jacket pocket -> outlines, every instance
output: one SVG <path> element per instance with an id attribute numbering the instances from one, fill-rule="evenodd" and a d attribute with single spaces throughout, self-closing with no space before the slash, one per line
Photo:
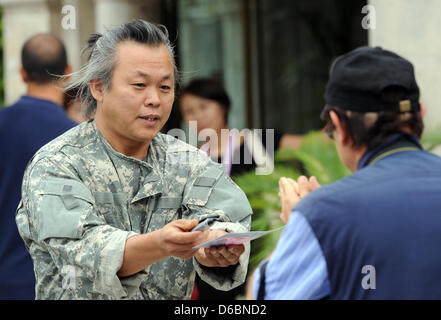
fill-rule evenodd
<path id="1" fill-rule="evenodd" d="M 159 197 L 157 195 L 149 198 L 147 206 L 147 212 L 146 212 L 148 221 L 144 229 L 145 233 L 151 232 L 157 230 L 161 228 L 172 221 L 181 218 L 181 213 L 182 197 L 171 197 L 163 196 Z"/>
<path id="2" fill-rule="evenodd" d="M 39 201 L 37 214 L 38 218 L 38 235 L 37 240 L 42 241 L 51 238 L 62 238 L 77 239 L 81 238 L 83 229 L 81 221 L 87 214 L 88 210 L 92 210 L 94 202 L 90 191 L 85 185 L 78 181 L 67 179 L 61 179 L 55 178 L 47 181 L 45 186 L 38 194 L 41 196 Z"/>
<path id="3" fill-rule="evenodd" d="M 106 223 L 112 226 L 122 230 L 131 230 L 130 222 L 129 218 L 127 214 L 127 194 L 122 192 L 118 193 L 106 192 L 94 192 L 93 194 L 94 196 L 97 210 L 104 219 Z"/>
<path id="4" fill-rule="evenodd" d="M 197 178 L 196 179 L 185 196 L 183 201 L 183 205 L 205 206 L 219 177 L 223 174 L 222 170 L 217 166 L 213 166 L 206 170 L 203 175 Z"/>

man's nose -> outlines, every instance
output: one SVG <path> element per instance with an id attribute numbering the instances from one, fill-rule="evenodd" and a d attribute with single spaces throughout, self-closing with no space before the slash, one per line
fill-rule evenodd
<path id="1" fill-rule="evenodd" d="M 146 95 L 144 103 L 145 106 L 156 107 L 158 107 L 160 104 L 160 94 L 159 89 L 155 88 L 148 88 L 146 91 Z"/>

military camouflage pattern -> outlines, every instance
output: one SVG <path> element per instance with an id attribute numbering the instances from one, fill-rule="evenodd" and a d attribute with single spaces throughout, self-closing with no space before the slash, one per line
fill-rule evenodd
<path id="1" fill-rule="evenodd" d="M 194 257 L 188 260 L 172 257 L 159 261 L 131 277 L 119 278 L 117 273 L 122 264 L 125 242 L 129 237 L 159 229 L 169 222 L 180 218 L 187 219 L 213 217 L 218 219 L 212 228 L 236 232 L 249 230 L 252 211 L 244 193 L 223 171 L 223 166 L 210 160 L 205 153 L 170 136 L 159 133 L 151 142 L 147 157 L 143 161 L 118 153 L 111 147 L 98 130 L 94 121 L 90 120 L 72 129 L 49 143 L 39 150 L 29 164 L 25 172 L 22 189 L 22 200 L 17 211 L 16 220 L 19 231 L 33 259 L 36 278 L 36 299 L 188 299 L 192 291 L 196 271 L 204 281 L 221 290 L 229 290 L 244 282 L 249 258 L 249 244 L 232 274 L 227 276 L 215 272 L 216 268 L 201 267 Z"/>

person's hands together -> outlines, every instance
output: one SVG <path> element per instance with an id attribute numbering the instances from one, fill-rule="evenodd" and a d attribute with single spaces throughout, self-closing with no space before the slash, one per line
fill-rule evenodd
<path id="1" fill-rule="evenodd" d="M 241 255 L 245 250 L 244 245 L 234 245 L 230 246 L 224 246 L 204 248 L 199 248 L 195 255 L 195 257 L 199 263 L 205 266 L 210 267 L 226 267 L 237 264 Z M 210 229 L 204 232 L 205 238 L 204 242 L 208 241 L 228 233 L 222 230 L 214 230 Z"/>
<path id="2" fill-rule="evenodd" d="M 282 177 L 279 181 L 279 195 L 281 203 L 282 209 L 280 216 L 281 220 L 286 224 L 287 224 L 290 215 L 294 208 L 300 200 L 314 190 L 320 187 L 320 185 L 317 180 L 313 175 L 309 180 L 304 176 L 300 176 L 297 180 L 297 182 L 290 178 Z"/>

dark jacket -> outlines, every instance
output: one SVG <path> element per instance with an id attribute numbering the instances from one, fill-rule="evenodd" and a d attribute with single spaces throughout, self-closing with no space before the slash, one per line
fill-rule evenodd
<path id="1" fill-rule="evenodd" d="M 32 260 L 24 245 L 23 240 L 19 235 L 15 221 L 15 213 L 21 197 L 21 187 L 24 170 L 28 162 L 37 150 L 50 141 L 77 124 L 67 117 L 61 106 L 49 101 L 27 96 L 23 96 L 17 103 L 0 111 L 0 231 L 0 299 L 34 299 L 35 293 L 35 283 Z"/>
<path id="2" fill-rule="evenodd" d="M 302 212 L 310 224 L 322 248 L 327 264 L 331 289 L 330 299 L 441 299 L 441 158 L 435 155 L 422 150 L 417 140 L 411 136 L 399 134 L 390 141 L 363 156 L 357 172 L 335 183 L 316 190 L 297 205 L 296 210 Z"/>

